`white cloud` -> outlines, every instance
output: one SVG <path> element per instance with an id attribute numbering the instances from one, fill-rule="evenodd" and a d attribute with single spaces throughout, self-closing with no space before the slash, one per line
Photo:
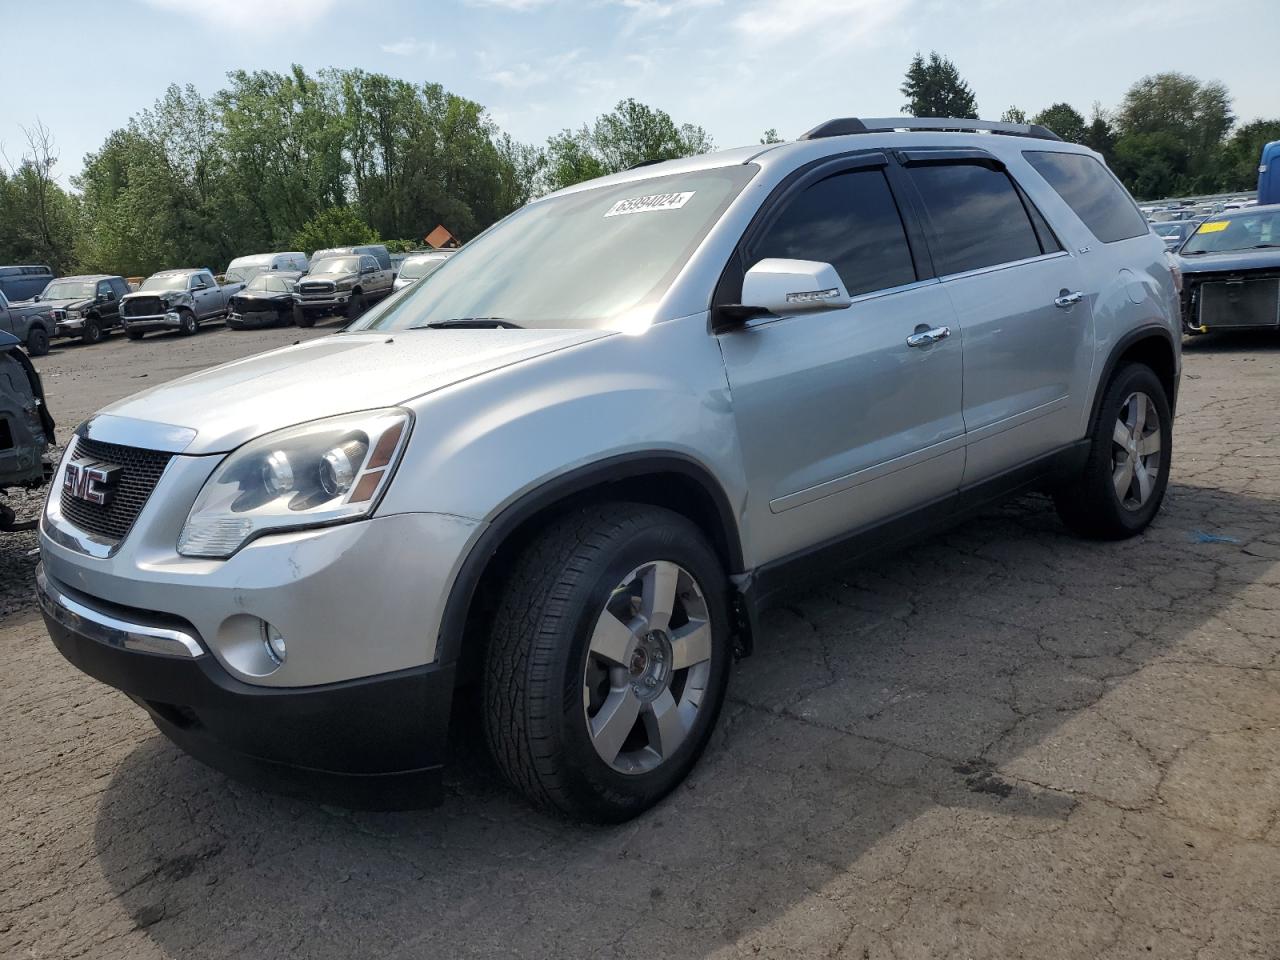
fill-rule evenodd
<path id="1" fill-rule="evenodd" d="M 252 26 L 273 26 L 306 27 L 326 17 L 337 6 L 337 0 L 238 0 L 143 0 L 156 9 L 187 16 L 203 21 L 215 27 L 237 30 Z"/>
<path id="2" fill-rule="evenodd" d="M 386 53 L 398 56 L 412 56 L 423 53 L 430 57 L 434 58 L 438 52 L 437 44 L 433 41 L 420 41 L 414 38 L 408 38 L 381 45 L 381 50 Z"/>
<path id="3" fill-rule="evenodd" d="M 733 27 L 745 38 L 756 42 L 773 43 L 792 39 L 798 35 L 810 33 L 817 44 L 825 46 L 833 40 L 856 41 L 864 40 L 900 17 L 911 4 L 902 0 L 755 0 L 748 7 L 737 14 L 732 21 Z"/>
<path id="4" fill-rule="evenodd" d="M 465 0 L 466 6 L 479 7 L 495 7 L 518 12 L 524 12 L 535 10 L 548 4 L 554 0 Z"/>

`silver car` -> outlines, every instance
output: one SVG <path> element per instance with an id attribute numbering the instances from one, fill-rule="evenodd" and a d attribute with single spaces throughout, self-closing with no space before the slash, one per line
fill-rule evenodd
<path id="1" fill-rule="evenodd" d="M 450 250 L 442 250 L 408 255 L 400 266 L 394 282 L 394 290 L 399 290 L 434 272 L 455 252 Z"/>
<path id="2" fill-rule="evenodd" d="M 373 308 L 346 332 L 191 375 L 112 405 L 81 426 L 60 465 L 41 525 L 38 589 L 52 640 L 72 664 L 133 696 L 176 744 L 230 773 L 363 805 L 420 805 L 438 790 L 451 704 L 460 685 L 478 685 L 487 744 L 513 785 L 536 803 L 588 820 L 621 821 L 652 806 L 688 773 L 713 731 L 734 657 L 750 653 L 760 611 L 794 585 L 957 520 L 1008 494 L 1048 489 L 1069 529 L 1100 540 L 1132 537 L 1151 523 L 1166 490 L 1180 361 L 1177 273 L 1131 199 L 1094 153 L 1037 126 L 896 118 L 829 121 L 794 143 L 756 146 L 640 167 L 535 200 L 468 244 L 430 278 Z"/>

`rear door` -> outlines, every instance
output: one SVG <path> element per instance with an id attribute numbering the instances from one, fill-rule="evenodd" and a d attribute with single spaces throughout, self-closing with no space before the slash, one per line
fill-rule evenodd
<path id="1" fill-rule="evenodd" d="M 1019 466 L 1078 439 L 1079 405 L 1085 401 L 1092 359 L 1092 305 L 1079 264 L 1062 247 L 1043 218 L 998 160 L 979 150 L 919 150 L 903 154 L 906 175 L 916 189 L 926 225 L 933 262 L 964 335 L 964 421 L 967 434 L 965 486 Z"/>
<path id="2" fill-rule="evenodd" d="M 839 159 L 806 171 L 772 199 L 746 237 L 716 296 L 720 303 L 741 295 L 741 273 L 762 259 L 775 257 L 829 262 L 835 267 L 854 302 L 846 309 L 824 313 L 759 318 L 719 337 L 751 493 L 747 505 L 749 525 L 762 562 L 782 558 L 955 492 L 963 469 L 962 370 L 961 340 L 950 301 L 917 253 L 922 245 L 912 210 L 901 206 L 891 187 L 884 154 Z M 908 347 L 907 337 L 927 329 L 945 329 L 951 334 L 928 345 Z"/>

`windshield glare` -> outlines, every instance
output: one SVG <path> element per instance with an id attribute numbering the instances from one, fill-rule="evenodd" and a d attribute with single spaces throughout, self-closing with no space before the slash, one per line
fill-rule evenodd
<path id="1" fill-rule="evenodd" d="M 433 272 L 429 282 L 406 287 L 407 296 L 385 301 L 349 329 L 399 329 L 468 318 L 502 318 L 521 327 L 627 329 L 656 306 L 692 253 L 758 168 L 750 164 L 650 178 L 593 188 L 533 202 L 467 244 Z"/>
<path id="2" fill-rule="evenodd" d="M 51 300 L 70 300 L 96 297 L 96 283 L 80 281 L 58 281 L 48 285 L 42 295 L 42 299 Z"/>
<path id="3" fill-rule="evenodd" d="M 360 257 L 350 256 L 323 260 L 319 263 L 312 266 L 310 270 L 311 274 L 343 274 L 359 272 L 360 266 Z"/>
<path id="4" fill-rule="evenodd" d="M 140 289 L 144 291 L 186 290 L 188 276 L 184 274 L 171 274 L 169 275 L 158 275 L 147 278 L 142 285 Z"/>
<path id="5" fill-rule="evenodd" d="M 1183 255 L 1199 253 L 1213 253 L 1245 250 L 1260 247 L 1280 246 L 1280 210 L 1259 212 L 1235 212 L 1231 215 L 1207 221 L 1187 240 L 1181 251 Z"/>
<path id="6" fill-rule="evenodd" d="M 277 276 L 273 276 L 265 272 L 254 277 L 248 284 L 246 289 L 251 290 L 262 290 L 274 292 L 288 292 L 288 287 L 285 280 Z"/>
<path id="7" fill-rule="evenodd" d="M 402 265 L 397 277 L 403 279 L 419 279 L 432 273 L 444 263 L 447 257 L 434 257 L 414 260 L 406 260 Z"/>

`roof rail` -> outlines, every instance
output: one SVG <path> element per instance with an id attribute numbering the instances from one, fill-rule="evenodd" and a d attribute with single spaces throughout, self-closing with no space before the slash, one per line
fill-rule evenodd
<path id="1" fill-rule="evenodd" d="M 798 140 L 809 140 L 863 133 L 903 131 L 979 132 L 1060 141 L 1060 137 L 1048 128 L 1038 124 L 1024 124 L 953 118 L 921 118 L 909 117 L 864 119 L 852 117 L 832 119 L 819 125 L 800 136 Z"/>

